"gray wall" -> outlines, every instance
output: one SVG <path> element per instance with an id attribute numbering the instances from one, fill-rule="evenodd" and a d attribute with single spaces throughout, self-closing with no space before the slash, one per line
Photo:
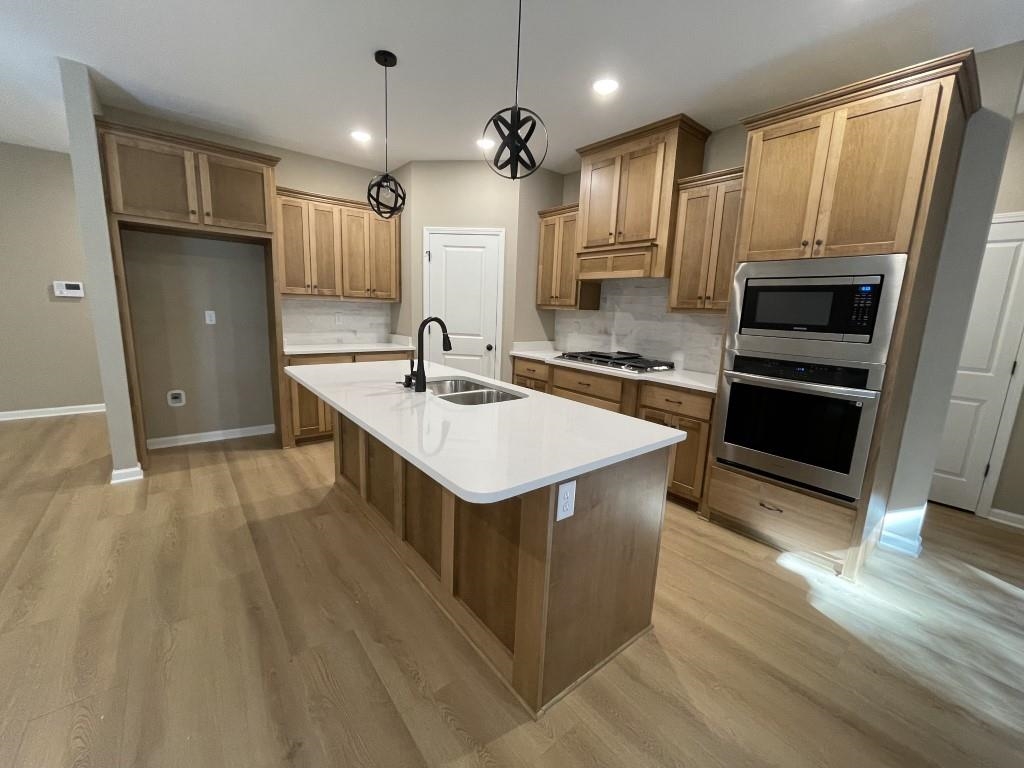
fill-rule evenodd
<path id="1" fill-rule="evenodd" d="M 993 501 L 993 508 L 1024 514 L 1024 464 L 1024 397 L 1020 402 L 999 481 Z M 996 212 L 1013 212 L 1024 211 L 1024 115 L 1017 115 L 1004 169 L 996 208 Z"/>
<path id="2" fill-rule="evenodd" d="M 153 438 L 273 424 L 269 331 L 267 317 L 264 248 L 259 245 L 145 232 L 125 232 L 122 238 L 147 437 Z M 168 389 L 185 389 L 188 401 L 184 407 L 170 407 L 165 400 Z M 204 310 L 216 310 L 216 325 L 205 325 Z"/>
<path id="3" fill-rule="evenodd" d="M 744 165 L 746 144 L 746 129 L 741 123 L 714 132 L 709 136 L 705 147 L 704 172 L 710 172 Z"/>
<path id="4" fill-rule="evenodd" d="M 578 203 L 579 199 L 581 173 L 578 171 L 563 175 L 563 181 L 562 204 Z"/>
<path id="5" fill-rule="evenodd" d="M 91 284 L 85 283 L 86 299 L 56 299 L 50 287 L 53 279 L 85 280 L 85 264 L 77 225 L 70 159 L 66 154 L 0 143 L 0 256 L 4 268 L 0 284 L 0 325 L 4 355 L 3 371 L 0 375 L 0 412 L 4 411 L 103 403 L 89 305 Z"/>

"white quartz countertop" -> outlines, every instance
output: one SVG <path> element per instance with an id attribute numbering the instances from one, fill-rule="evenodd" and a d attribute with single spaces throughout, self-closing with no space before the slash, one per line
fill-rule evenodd
<path id="1" fill-rule="evenodd" d="M 467 378 L 526 395 L 523 399 L 483 405 L 457 405 L 430 393 L 416 393 L 397 384 L 408 371 L 408 364 L 402 361 L 286 366 L 285 373 L 459 497 L 472 503 L 493 503 L 684 441 L 686 432 L 431 363 L 425 368 L 428 380 L 450 377 Z"/>
<path id="2" fill-rule="evenodd" d="M 511 352 L 511 356 L 538 361 L 554 365 L 633 380 L 648 381 L 665 385 L 684 388 L 713 394 L 717 392 L 718 378 L 715 374 L 682 370 L 644 373 L 637 373 L 609 367 L 556 359 L 562 352 L 553 350 L 529 351 L 516 351 Z"/>
<path id="3" fill-rule="evenodd" d="M 361 342 L 357 343 L 306 344 L 286 343 L 283 349 L 285 355 L 338 354 L 370 353 L 377 352 L 400 352 L 413 351 L 414 347 L 410 345 L 387 342 Z"/>

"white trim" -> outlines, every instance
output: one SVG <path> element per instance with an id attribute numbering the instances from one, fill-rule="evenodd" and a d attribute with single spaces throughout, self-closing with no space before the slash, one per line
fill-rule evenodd
<path id="1" fill-rule="evenodd" d="M 276 427 L 273 423 L 246 427 L 161 437 L 147 439 L 147 448 L 151 450 L 163 448 L 210 442 L 259 435 L 272 434 L 276 431 Z"/>
<path id="2" fill-rule="evenodd" d="M 878 542 L 878 546 L 883 549 L 905 555 L 911 556 L 915 558 L 919 556 L 922 550 L 922 540 L 920 536 L 916 536 L 912 538 L 893 533 L 891 530 L 883 529 L 881 536 Z"/>
<path id="3" fill-rule="evenodd" d="M 0 412 L 0 422 L 27 419 L 104 412 L 105 408 L 105 403 L 88 404 L 7 411 Z"/>
<path id="4" fill-rule="evenodd" d="M 984 479 L 975 512 L 979 517 L 998 519 L 999 510 L 993 509 L 992 505 L 999 482 L 1011 436 L 1014 430 L 1016 418 L 1024 390 L 1024 370 L 1020 370 L 1024 362 L 1024 334 L 1018 342 L 1016 358 L 1018 362 L 1018 372 L 1010 378 L 1008 389 L 1002 408 L 999 422 L 989 461 L 989 474 Z M 1024 212 L 997 214 L 993 217 L 993 224 L 1001 224 L 1024 223 Z"/>
<path id="5" fill-rule="evenodd" d="M 1015 212 L 997 213 L 993 215 L 992 223 L 995 224 L 1024 222 L 1024 211 Z"/>
<path id="6" fill-rule="evenodd" d="M 116 469 L 111 472 L 111 484 L 118 484 L 135 481 L 143 479 L 143 471 L 140 465 L 136 463 L 135 467 L 122 469 Z"/>
<path id="7" fill-rule="evenodd" d="M 1004 524 L 1020 528 L 1024 528 L 1024 515 L 1000 509 L 990 508 L 988 512 L 987 518 L 994 521 Z"/>
<path id="8" fill-rule="evenodd" d="M 490 377 L 501 380 L 502 366 L 502 334 L 505 321 L 503 301 L 504 297 L 504 281 L 506 265 L 505 252 L 505 228 L 453 227 L 425 227 L 423 228 L 422 297 L 422 320 L 429 316 L 428 312 L 430 292 L 428 252 L 431 234 L 455 234 L 492 236 L 496 235 L 498 239 L 498 273 L 496 316 L 496 336 L 494 344 L 494 362 Z"/>

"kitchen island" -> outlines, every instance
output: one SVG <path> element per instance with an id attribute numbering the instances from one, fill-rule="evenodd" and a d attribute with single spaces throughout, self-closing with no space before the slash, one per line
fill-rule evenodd
<path id="1" fill-rule="evenodd" d="M 443 379 L 471 379 L 467 387 L 493 388 L 515 399 L 471 405 L 456 394 L 416 393 L 398 384 L 409 369 L 405 361 L 286 367 L 286 373 L 325 402 L 335 415 L 336 484 L 363 513 L 448 616 L 533 714 L 537 715 L 650 627 L 669 464 L 673 446 L 687 438 L 684 432 L 434 364 L 427 365 L 428 385 L 443 392 Z"/>

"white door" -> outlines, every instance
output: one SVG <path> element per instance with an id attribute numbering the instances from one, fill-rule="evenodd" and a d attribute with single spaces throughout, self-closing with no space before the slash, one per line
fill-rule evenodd
<path id="1" fill-rule="evenodd" d="M 439 316 L 446 322 L 453 348 L 449 353 L 442 350 L 441 335 L 436 324 L 432 324 L 429 339 L 425 352 L 427 359 L 487 377 L 496 377 L 500 367 L 497 363 L 500 347 L 501 266 L 503 262 L 503 230 L 446 230 L 426 228 L 424 240 L 427 253 L 424 280 L 424 317 Z"/>
<path id="2" fill-rule="evenodd" d="M 934 501 L 972 511 L 976 511 L 987 472 L 1024 329 L 1024 222 L 993 223 L 984 257 L 932 482 L 930 497 Z"/>

